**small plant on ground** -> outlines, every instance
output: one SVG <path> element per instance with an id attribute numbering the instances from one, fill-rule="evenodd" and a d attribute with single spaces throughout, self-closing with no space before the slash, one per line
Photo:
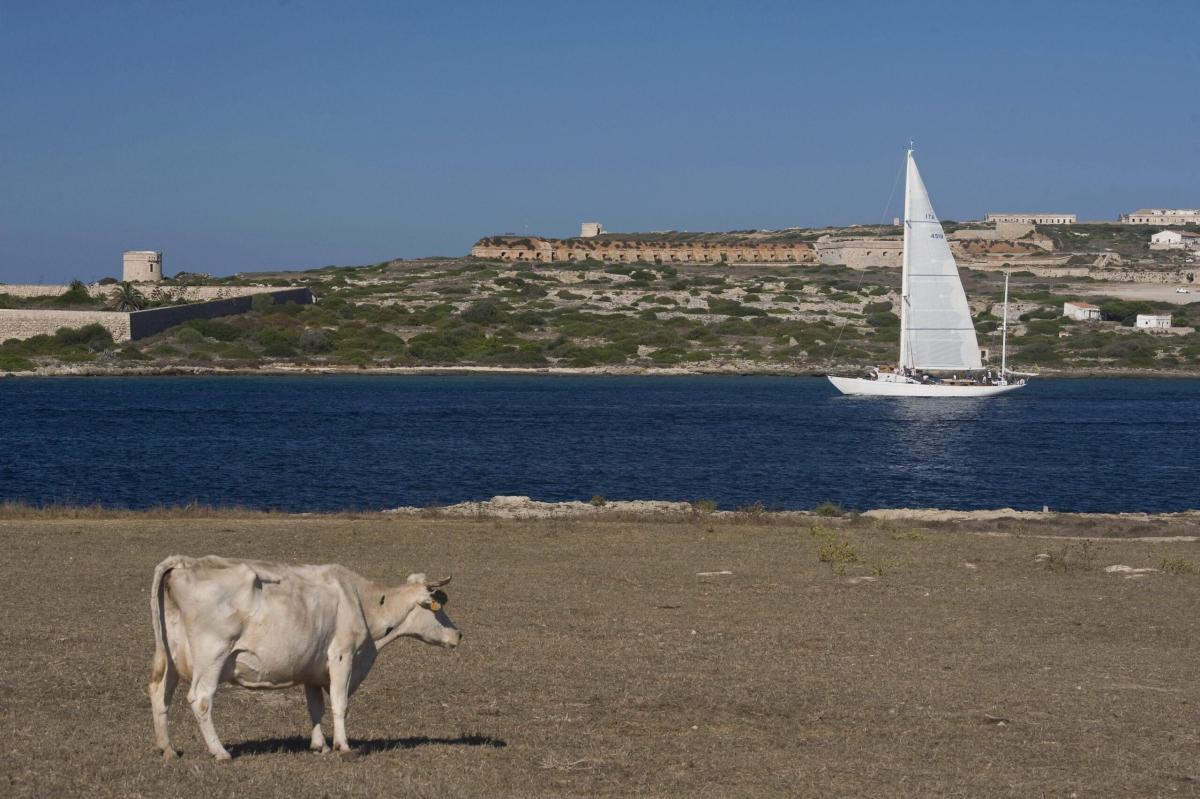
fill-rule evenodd
<path id="1" fill-rule="evenodd" d="M 916 541 L 927 540 L 928 536 L 916 529 L 897 533 L 895 533 L 890 537 L 894 540 L 899 540 Z"/>
<path id="2" fill-rule="evenodd" d="M 836 531 L 822 525 L 814 525 L 810 530 L 810 535 L 818 540 L 818 557 L 819 561 L 830 565 L 836 575 L 844 575 L 848 564 L 860 563 L 860 559 L 856 548 L 852 542 L 838 535 Z"/>
<path id="3" fill-rule="evenodd" d="M 1159 568 L 1166 573 L 1179 575 L 1182 574 L 1195 574 L 1197 570 L 1195 565 L 1190 561 L 1178 556 L 1163 555 Z"/>
<path id="4" fill-rule="evenodd" d="M 845 565 L 860 562 L 857 550 L 853 543 L 843 538 L 832 536 L 822 540 L 818 547 L 818 557 L 821 562 L 829 564 L 838 575 L 845 574 Z"/>
<path id="5" fill-rule="evenodd" d="M 846 511 L 840 503 L 826 501 L 815 507 L 813 512 L 818 516 L 827 517 L 840 517 L 845 515 Z"/>
<path id="6" fill-rule="evenodd" d="M 592 497 L 590 501 L 590 504 L 595 507 L 601 507 L 606 506 L 607 502 L 606 498 L 602 495 L 597 494 Z"/>
<path id="7" fill-rule="evenodd" d="M 1096 552 L 1092 541 L 1083 541 L 1076 544 L 1070 544 L 1055 552 L 1048 553 L 1049 557 L 1043 561 L 1047 569 L 1053 572 L 1064 573 L 1072 573 L 1094 571 L 1096 567 Z"/>
<path id="8" fill-rule="evenodd" d="M 706 499 L 698 499 L 692 502 L 692 508 L 697 512 L 706 514 L 713 513 L 717 508 L 716 500 L 704 498 Z"/>
<path id="9" fill-rule="evenodd" d="M 767 512 L 765 507 L 761 501 L 757 501 L 753 503 L 739 508 L 738 512 L 745 515 L 757 518 L 763 515 Z"/>

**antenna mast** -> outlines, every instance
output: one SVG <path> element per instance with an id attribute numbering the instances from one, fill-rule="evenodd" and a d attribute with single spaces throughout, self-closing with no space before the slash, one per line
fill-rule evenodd
<path id="1" fill-rule="evenodd" d="M 1009 277 L 1009 272 L 1005 271 L 1004 304 L 1002 328 L 1002 359 L 1001 380 L 1002 384 L 1007 384 L 1006 353 L 1007 327 L 1008 311 Z"/>

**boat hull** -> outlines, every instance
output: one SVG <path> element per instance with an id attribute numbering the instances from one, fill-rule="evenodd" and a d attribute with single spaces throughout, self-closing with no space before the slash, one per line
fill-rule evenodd
<path id="1" fill-rule="evenodd" d="M 842 394 L 856 396 L 901 397 L 982 398 L 996 396 L 1024 387 L 1024 382 L 1001 385 L 952 385 L 884 380 L 872 380 L 861 378 L 838 377 L 829 375 L 828 379 Z"/>

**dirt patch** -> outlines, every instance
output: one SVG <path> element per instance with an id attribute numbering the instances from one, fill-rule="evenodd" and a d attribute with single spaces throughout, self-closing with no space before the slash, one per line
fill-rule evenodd
<path id="1" fill-rule="evenodd" d="M 0 519 L 0 542 L 9 565 L 0 584 L 0 722 L 8 734 L 0 774 L 6 795 L 504 796 L 1067 795 L 1153 795 L 1194 790 L 1199 775 L 1195 667 L 1199 657 L 1200 544 L 1121 539 L 1143 521 L 1106 521 L 1111 537 L 1096 543 L 971 534 L 980 521 L 717 517 L 639 520 L 294 516 L 290 515 Z M 467 637 L 453 653 L 402 641 L 385 652 L 351 704 L 348 728 L 357 759 L 309 754 L 302 691 L 252 692 L 223 688 L 214 701 L 215 724 L 236 759 L 220 765 L 208 757 L 179 691 L 171 713 L 173 736 L 185 757 L 165 766 L 153 750 L 146 682 L 152 649 L 147 592 L 154 563 L 173 552 L 338 563 L 379 579 L 420 571 L 455 574 L 449 608 Z M 1072 533 L 1059 519 L 1017 520 L 1030 534 Z M 1169 570 L 1129 579 L 1103 571 L 1110 564 Z"/>

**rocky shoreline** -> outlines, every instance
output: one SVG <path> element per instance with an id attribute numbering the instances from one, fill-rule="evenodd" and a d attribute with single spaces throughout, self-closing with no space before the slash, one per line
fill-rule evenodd
<path id="1" fill-rule="evenodd" d="M 628 365 L 577 367 L 427 366 L 380 367 L 360 367 L 349 365 L 296 365 L 280 363 L 251 368 L 170 365 L 166 366 L 115 366 L 88 364 L 64 364 L 39 367 L 31 372 L 0 372 L 0 378 L 63 377 L 225 376 L 370 375 L 451 375 L 496 374 L 566 376 L 760 376 L 820 377 L 828 373 L 859 373 L 862 367 L 840 367 L 823 370 L 808 366 L 789 367 L 777 364 L 760 364 L 740 362 L 710 366 L 666 367 L 648 367 Z M 1185 379 L 1200 378 L 1200 369 L 1162 369 L 1091 368 L 1087 369 L 1045 369 L 1037 374 L 1038 378 L 1074 379 L 1091 378 L 1126 379 L 1130 378 Z"/>
<path id="2" fill-rule="evenodd" d="M 400 516 L 430 516 L 465 518 L 532 519 L 617 517 L 655 517 L 708 516 L 719 519 L 748 517 L 793 520 L 821 518 L 837 518 L 842 515 L 884 521 L 941 522 L 984 522 L 1006 520 L 1040 522 L 1058 519 L 1080 517 L 1096 521 L 1109 520 L 1157 522 L 1183 521 L 1200 522 L 1200 510 L 1165 513 L 1064 513 L 1051 510 L 1031 511 L 1004 508 L 981 510 L 910 508 L 873 509 L 857 513 L 824 514 L 811 510 L 767 510 L 757 506 L 739 510 L 721 510 L 705 507 L 704 503 L 660 500 L 611 500 L 544 502 L 525 496 L 494 496 L 489 500 L 434 507 L 396 507 L 382 513 Z"/>

